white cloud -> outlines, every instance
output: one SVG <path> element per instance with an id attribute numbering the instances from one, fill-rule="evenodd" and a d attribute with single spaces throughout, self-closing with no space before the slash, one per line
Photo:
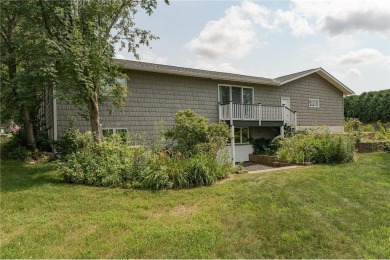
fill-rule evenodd
<path id="1" fill-rule="evenodd" d="M 292 11 L 287 11 L 277 10 L 276 13 L 276 20 L 275 20 L 277 24 L 282 23 L 287 23 L 292 31 L 293 36 L 301 36 L 314 34 L 314 30 L 313 29 L 305 18 L 300 16 L 296 13 Z"/>
<path id="2" fill-rule="evenodd" d="M 243 72 L 242 71 L 234 67 L 232 64 L 224 62 L 220 63 L 216 62 L 209 62 L 201 61 L 197 61 L 195 65 L 195 68 L 200 69 L 215 71 L 231 73 L 239 74 Z"/>
<path id="3" fill-rule="evenodd" d="M 317 61 L 323 62 L 327 64 L 344 65 L 358 65 L 377 64 L 385 66 L 389 66 L 390 57 L 383 54 L 376 49 L 365 48 L 357 50 L 353 51 L 350 51 L 344 54 L 335 56 L 327 56 L 317 59 Z"/>
<path id="4" fill-rule="evenodd" d="M 287 10 L 271 10 L 259 4 L 249 1 L 244 1 L 239 5 L 232 6 L 226 10 L 224 16 L 217 20 L 209 21 L 197 37 L 192 39 L 186 44 L 186 48 L 192 52 L 204 58 L 215 59 L 224 58 L 233 59 L 242 58 L 249 54 L 256 46 L 261 46 L 257 35 L 256 30 L 260 29 L 271 31 L 280 31 L 283 27 L 288 26 L 293 36 L 300 37 L 313 34 L 324 31 L 333 36 L 349 34 L 359 32 L 377 32 L 386 37 L 390 37 L 390 5 L 378 0 L 358 0 L 350 1 L 330 0 L 326 1 L 320 0 L 309 1 L 305 0 L 291 0 L 291 7 Z"/>
<path id="5" fill-rule="evenodd" d="M 355 78 L 362 79 L 363 77 L 363 76 L 360 70 L 354 67 L 352 68 L 351 68 L 342 75 L 341 76 L 342 78 L 346 78 L 349 79 L 347 78 L 357 79 Z"/>
<path id="6" fill-rule="evenodd" d="M 197 38 L 193 39 L 185 46 L 191 51 L 203 57 L 212 59 L 221 58 L 242 58 L 250 52 L 257 43 L 256 33 L 252 21 L 245 16 L 250 10 L 247 6 L 253 3 L 243 2 L 242 6 L 233 6 L 225 11 L 225 16 L 215 21 L 208 22 Z M 252 10 L 255 13 L 259 11 Z"/>
<path id="7" fill-rule="evenodd" d="M 292 0 L 293 7 L 292 10 L 295 14 L 304 17 L 308 22 L 312 23 L 312 27 L 318 30 L 325 31 L 332 35 L 361 32 L 377 32 L 386 37 L 390 37 L 390 5 L 382 0 L 362 0 L 346 1 L 334 0 L 322 1 Z"/>
<path id="8" fill-rule="evenodd" d="M 143 62 L 155 63 L 160 64 L 167 64 L 168 59 L 166 58 L 168 57 L 163 57 L 159 56 L 154 53 L 149 49 L 141 52 L 140 51 L 139 58 L 140 58 L 139 60 Z"/>

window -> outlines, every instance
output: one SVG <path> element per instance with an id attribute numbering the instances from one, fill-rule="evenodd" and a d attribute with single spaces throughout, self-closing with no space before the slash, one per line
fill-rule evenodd
<path id="1" fill-rule="evenodd" d="M 125 87 L 126 89 L 126 90 L 128 89 L 127 84 L 127 79 L 125 78 L 116 78 L 115 80 L 121 85 Z M 125 97 L 129 96 L 127 95 L 127 91 L 126 91 L 124 95 L 124 97 Z"/>
<path id="2" fill-rule="evenodd" d="M 249 143 L 249 128 L 245 127 L 234 128 L 234 139 L 236 144 L 240 144 Z"/>
<path id="3" fill-rule="evenodd" d="M 105 140 L 109 140 L 119 138 L 119 140 L 125 142 L 128 140 L 127 129 L 125 128 L 105 128 L 103 129 L 102 130 L 103 136 Z"/>
<path id="4" fill-rule="evenodd" d="M 120 86 L 121 87 L 116 89 L 115 90 L 111 84 L 106 84 L 101 87 L 100 91 L 102 94 L 109 95 L 115 95 L 118 91 L 120 89 L 122 89 L 123 86 L 124 88 L 125 86 L 126 90 L 128 89 L 127 84 L 127 79 L 125 78 L 115 78 L 115 80 Z M 129 95 L 127 93 L 128 91 L 126 91 L 123 96 L 126 97 Z"/>
<path id="5" fill-rule="evenodd" d="M 253 96 L 254 98 L 253 92 L 254 92 L 253 88 L 249 87 L 244 87 L 225 85 L 219 85 L 219 102 L 222 104 L 228 104 L 231 100 L 233 103 L 246 104 L 253 104 Z"/>
<path id="6" fill-rule="evenodd" d="M 319 99 L 309 99 L 309 107 L 319 107 Z"/>

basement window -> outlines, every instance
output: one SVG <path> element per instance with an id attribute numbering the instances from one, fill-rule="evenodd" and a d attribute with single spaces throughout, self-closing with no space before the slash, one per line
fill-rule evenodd
<path id="1" fill-rule="evenodd" d="M 241 127 L 237 128 L 237 126 L 234 130 L 234 134 L 235 144 L 245 144 L 249 143 L 249 128 L 247 127 Z"/>
<path id="2" fill-rule="evenodd" d="M 128 136 L 127 132 L 128 132 L 126 128 L 103 128 L 102 130 L 103 136 L 105 140 L 113 140 L 113 139 L 125 142 L 128 140 Z"/>
<path id="3" fill-rule="evenodd" d="M 320 107 L 319 106 L 319 99 L 309 99 L 309 107 L 316 108 Z"/>

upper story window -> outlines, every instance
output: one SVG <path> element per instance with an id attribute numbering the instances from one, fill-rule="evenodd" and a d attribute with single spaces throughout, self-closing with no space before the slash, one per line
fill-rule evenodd
<path id="1" fill-rule="evenodd" d="M 319 99 L 309 99 L 309 107 L 314 107 L 312 108 L 319 107 Z"/>
<path id="2" fill-rule="evenodd" d="M 250 87 L 245 87 L 226 85 L 219 85 L 219 102 L 222 104 L 228 104 L 231 100 L 233 103 L 248 104 L 253 104 L 254 93 L 254 89 Z"/>
<path id="3" fill-rule="evenodd" d="M 109 94 L 113 92 L 117 92 L 118 91 L 113 91 L 114 86 L 110 84 L 104 84 L 106 85 L 102 85 L 100 91 L 103 94 Z M 116 83 L 117 83 L 122 87 L 126 88 L 127 89 L 127 79 L 125 78 L 120 78 L 118 77 L 114 79 Z M 127 97 L 127 91 L 124 93 L 124 97 Z"/>

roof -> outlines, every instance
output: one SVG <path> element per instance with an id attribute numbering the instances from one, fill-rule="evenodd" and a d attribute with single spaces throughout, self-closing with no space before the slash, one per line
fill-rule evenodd
<path id="1" fill-rule="evenodd" d="M 189 68 L 166 65 L 134 61 L 117 59 L 115 60 L 126 69 L 161 73 L 177 75 L 205 78 L 238 82 L 260 84 L 279 86 L 306 76 L 316 73 L 338 89 L 345 95 L 355 94 L 355 93 L 346 86 L 323 69 L 319 68 L 312 69 L 290 74 L 275 78 L 267 78 L 255 76 L 250 76 L 237 74 Z"/>
<path id="2" fill-rule="evenodd" d="M 117 59 L 117 62 L 125 68 L 128 69 L 145 71 L 162 73 L 196 77 L 223 80 L 238 82 L 252 83 L 259 84 L 273 85 L 277 85 L 280 83 L 273 79 L 253 76 L 242 75 L 238 74 L 221 72 L 196 69 L 188 68 L 157 64 L 136 61 L 122 60 Z"/>
<path id="3" fill-rule="evenodd" d="M 274 79 L 280 82 L 283 82 L 294 79 L 307 75 L 312 73 L 317 69 L 310 69 L 308 70 L 307 70 L 295 73 L 282 76 L 276 78 Z"/>
<path id="4" fill-rule="evenodd" d="M 303 71 L 275 78 L 276 81 L 280 82 L 279 85 L 283 85 L 290 82 L 309 75 L 315 73 L 322 77 L 323 78 L 331 84 L 338 89 L 345 95 L 350 95 L 355 93 L 325 70 L 324 69 L 320 67 L 321 68 L 317 68 Z"/>

